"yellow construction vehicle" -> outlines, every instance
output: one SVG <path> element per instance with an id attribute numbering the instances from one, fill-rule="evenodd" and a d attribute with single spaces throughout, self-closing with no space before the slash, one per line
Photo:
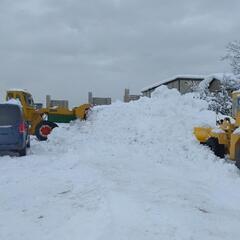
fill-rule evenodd
<path id="1" fill-rule="evenodd" d="M 24 117 L 29 124 L 30 128 L 29 129 L 31 135 L 34 135 L 41 141 L 47 140 L 48 136 L 54 128 L 59 126 L 51 120 L 57 117 L 55 116 L 70 118 L 73 120 L 77 118 L 82 119 L 86 119 L 87 113 L 90 107 L 90 104 L 84 104 L 71 110 L 60 108 L 46 108 L 36 109 L 32 96 L 28 91 L 22 90 L 13 89 L 8 91 L 7 92 L 6 100 L 14 99 L 18 100 L 21 104 L 23 109 Z M 48 119 L 48 115 L 52 117 L 52 119 Z"/>
<path id="2" fill-rule="evenodd" d="M 234 161 L 236 161 L 236 166 L 240 169 L 240 91 L 232 92 L 232 98 L 233 102 L 232 107 L 232 116 L 235 121 L 231 123 L 231 119 L 227 117 L 223 119 L 217 121 L 216 128 L 204 127 L 194 127 L 194 133 L 198 141 L 203 144 L 209 146 L 212 151 L 219 157 L 224 158 L 225 154 L 229 154 L 229 158 Z"/>

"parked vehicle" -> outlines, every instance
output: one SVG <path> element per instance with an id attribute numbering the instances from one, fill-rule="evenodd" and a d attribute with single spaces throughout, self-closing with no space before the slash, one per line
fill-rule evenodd
<path id="1" fill-rule="evenodd" d="M 25 156 L 27 152 L 27 147 L 30 147 L 29 127 L 27 123 L 24 119 L 22 108 L 20 105 L 14 104 L 4 103 L 6 104 L 0 104 L 0 151 L 14 151 L 18 152 L 20 156 Z"/>

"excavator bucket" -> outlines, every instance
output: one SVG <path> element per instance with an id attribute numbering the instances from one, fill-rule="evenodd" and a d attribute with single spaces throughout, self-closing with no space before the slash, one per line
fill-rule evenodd
<path id="1" fill-rule="evenodd" d="M 204 143 L 208 140 L 211 135 L 212 128 L 208 127 L 195 127 L 194 130 L 194 134 L 198 141 L 202 143 Z"/>
<path id="2" fill-rule="evenodd" d="M 78 118 L 82 120 L 86 120 L 88 112 L 91 107 L 91 105 L 89 104 L 84 104 L 80 106 L 73 109 L 74 113 L 77 119 Z"/>

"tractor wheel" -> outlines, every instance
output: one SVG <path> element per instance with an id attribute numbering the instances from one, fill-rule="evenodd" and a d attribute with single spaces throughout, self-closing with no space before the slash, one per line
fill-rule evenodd
<path id="1" fill-rule="evenodd" d="M 235 158 L 236 162 L 235 165 L 238 166 L 236 167 L 240 169 L 240 147 L 239 144 L 236 150 L 236 153 L 235 156 L 236 154 Z"/>
<path id="2" fill-rule="evenodd" d="M 28 135 L 27 142 L 27 148 L 30 148 L 31 144 L 30 141 L 31 143 L 30 136 L 31 135 Z"/>
<path id="3" fill-rule="evenodd" d="M 225 146 L 223 144 L 219 144 L 218 139 L 213 137 L 209 138 L 206 142 L 206 145 L 213 151 L 215 155 L 221 158 L 224 158 L 225 154 Z"/>
<path id="4" fill-rule="evenodd" d="M 90 110 L 90 108 L 87 108 L 86 110 L 85 108 L 83 120 L 87 120 L 88 115 Z"/>
<path id="5" fill-rule="evenodd" d="M 38 139 L 38 140 L 42 141 L 46 141 L 53 128 L 57 127 L 58 125 L 52 122 L 47 121 L 43 121 L 41 122 L 37 125 L 35 130 L 35 134 Z"/>

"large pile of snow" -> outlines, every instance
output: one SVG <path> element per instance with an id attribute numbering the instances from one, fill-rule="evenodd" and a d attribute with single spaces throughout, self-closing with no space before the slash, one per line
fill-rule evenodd
<path id="1" fill-rule="evenodd" d="M 232 164 L 215 157 L 209 149 L 199 144 L 195 139 L 192 132 L 194 126 L 204 124 L 215 125 L 215 113 L 206 110 L 207 106 L 205 102 L 195 99 L 190 94 L 182 96 L 175 90 L 169 90 L 165 87 L 160 87 L 154 94 L 152 99 L 142 98 L 138 101 L 129 103 L 116 103 L 109 106 L 94 108 L 87 122 L 75 122 L 70 125 L 64 125 L 55 130 L 48 141 L 43 143 L 34 142 L 29 156 L 22 158 L 11 158 L 7 156 L 0 158 L 0 187 L 1 191 L 0 200 L 0 239 L 9 240 L 50 240 L 54 239 L 63 240 L 85 239 L 89 240 L 126 239 L 166 240 L 171 239 L 239 239 L 240 209 L 240 177 L 238 169 Z"/>

